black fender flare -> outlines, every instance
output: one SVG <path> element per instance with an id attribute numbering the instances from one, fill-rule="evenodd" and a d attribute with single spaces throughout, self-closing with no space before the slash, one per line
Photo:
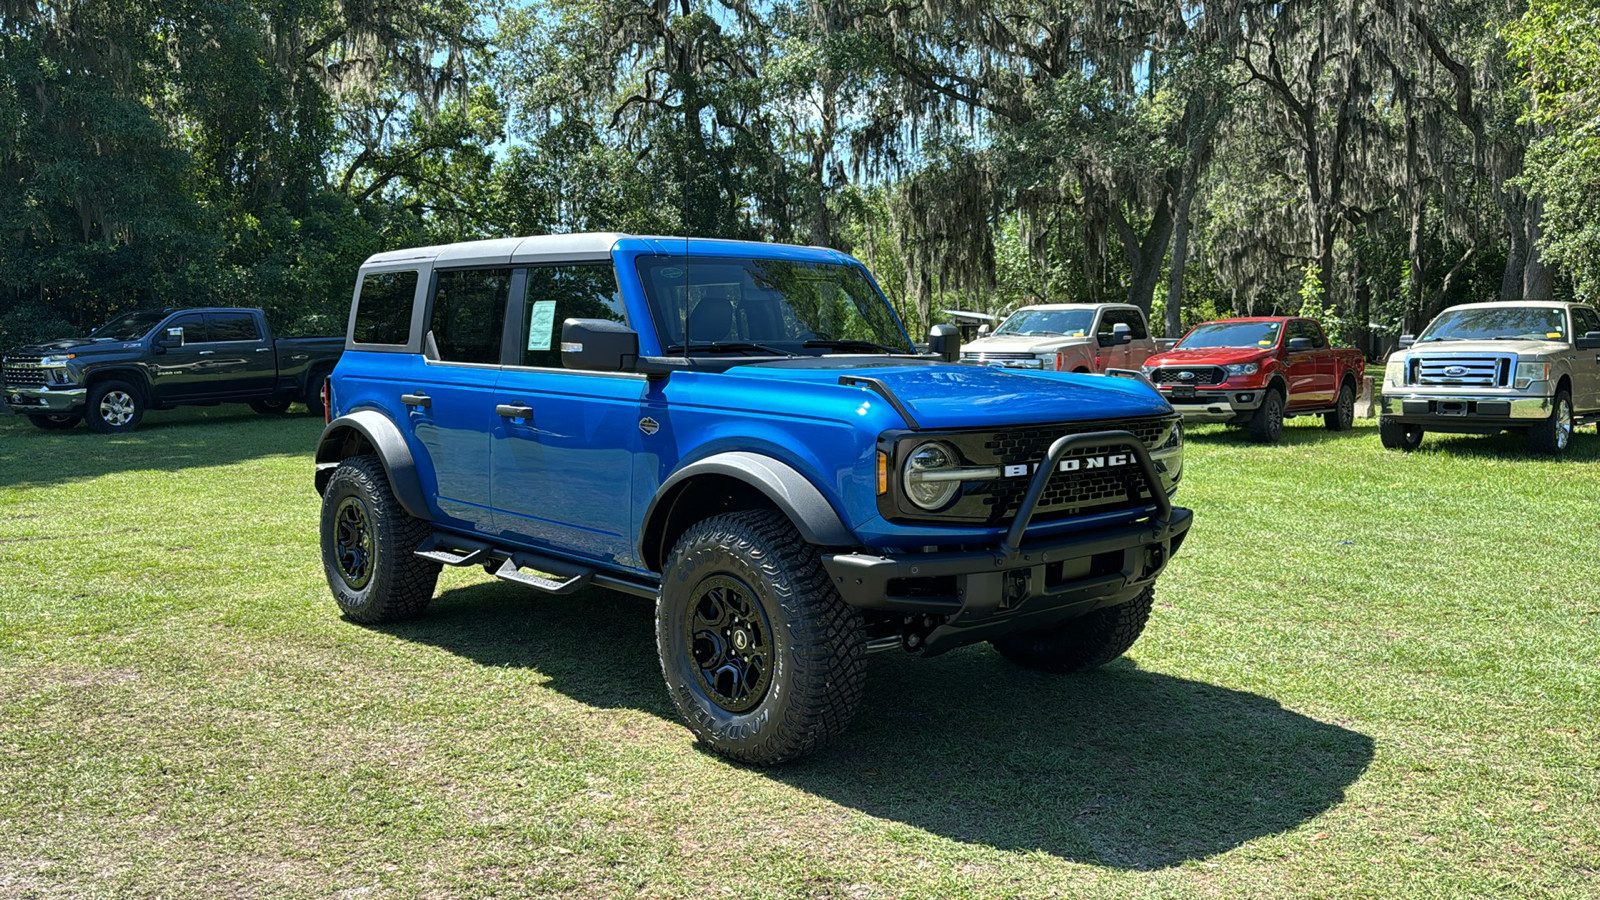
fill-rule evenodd
<path id="1" fill-rule="evenodd" d="M 371 448 L 382 464 L 396 498 L 407 513 L 416 518 L 430 518 L 425 496 L 422 490 L 415 460 L 399 428 L 383 412 L 365 408 L 334 419 L 324 428 L 316 449 L 315 487 L 319 495 L 324 493 L 328 480 L 341 461 L 349 455 L 346 451 L 353 438 Z"/>
<path id="2" fill-rule="evenodd" d="M 695 478 L 708 475 L 729 477 L 751 486 L 762 494 L 791 521 L 807 543 L 829 547 L 850 547 L 860 543 L 819 489 L 793 467 L 772 457 L 748 451 L 730 451 L 713 455 L 685 466 L 672 474 L 659 487 L 647 507 L 640 530 L 638 550 L 643 561 L 655 558 L 649 547 L 652 535 L 659 535 L 683 486 Z"/>

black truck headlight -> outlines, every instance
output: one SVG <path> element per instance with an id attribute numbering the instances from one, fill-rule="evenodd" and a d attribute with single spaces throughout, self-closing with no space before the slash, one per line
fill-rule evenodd
<path id="1" fill-rule="evenodd" d="M 958 455 L 949 445 L 934 440 L 919 445 L 907 455 L 903 473 L 903 486 L 908 499 L 922 509 L 935 510 L 945 506 L 959 489 L 962 475 L 958 467 Z"/>

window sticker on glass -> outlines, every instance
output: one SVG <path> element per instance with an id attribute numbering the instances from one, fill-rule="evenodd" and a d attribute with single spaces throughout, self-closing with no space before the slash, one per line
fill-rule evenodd
<path id="1" fill-rule="evenodd" d="M 532 306 L 530 312 L 527 349 L 531 351 L 546 351 L 551 349 L 556 301 L 535 301 Z"/>

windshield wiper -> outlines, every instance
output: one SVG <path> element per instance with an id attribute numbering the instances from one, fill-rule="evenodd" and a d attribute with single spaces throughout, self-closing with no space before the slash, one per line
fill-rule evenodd
<path id="1" fill-rule="evenodd" d="M 689 352 L 699 350 L 714 352 L 758 352 L 791 358 L 797 355 L 789 351 L 762 343 L 737 341 L 725 342 L 691 342 L 685 345 L 673 344 L 666 349 L 670 352 Z"/>
<path id="2" fill-rule="evenodd" d="M 870 341 L 857 339 L 814 339 L 803 342 L 802 348 L 861 349 L 889 353 L 904 353 L 904 349 L 898 349 Z"/>

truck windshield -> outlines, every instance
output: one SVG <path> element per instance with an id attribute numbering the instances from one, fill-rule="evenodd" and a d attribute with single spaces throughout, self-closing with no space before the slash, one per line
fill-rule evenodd
<path id="1" fill-rule="evenodd" d="M 1209 323 L 1196 326 L 1175 345 L 1174 349 L 1244 348 L 1264 348 L 1276 345 L 1282 328 L 1282 322 L 1235 322 L 1231 323 Z"/>
<path id="2" fill-rule="evenodd" d="M 89 337 L 96 340 L 119 341 L 131 341 L 141 339 L 167 317 L 169 311 L 159 310 L 144 310 L 131 312 L 118 317 L 90 332 Z"/>
<path id="3" fill-rule="evenodd" d="M 1438 316 L 1419 337 L 1418 342 L 1478 340 L 1541 340 L 1564 341 L 1567 334 L 1564 311 L 1558 307 L 1486 307 L 1444 311 Z"/>
<path id="4" fill-rule="evenodd" d="M 769 259 L 698 257 L 640 257 L 636 265 L 666 353 L 710 353 L 739 352 L 766 355 L 818 355 L 834 352 L 915 352 L 893 313 L 862 270 L 850 265 Z"/>
<path id="5" fill-rule="evenodd" d="M 1057 335 L 1083 337 L 1089 333 L 1093 326 L 1094 309 L 1055 310 L 1041 309 L 1022 309 L 1012 313 L 993 333 L 997 335 L 1011 334 L 1022 335 Z"/>

